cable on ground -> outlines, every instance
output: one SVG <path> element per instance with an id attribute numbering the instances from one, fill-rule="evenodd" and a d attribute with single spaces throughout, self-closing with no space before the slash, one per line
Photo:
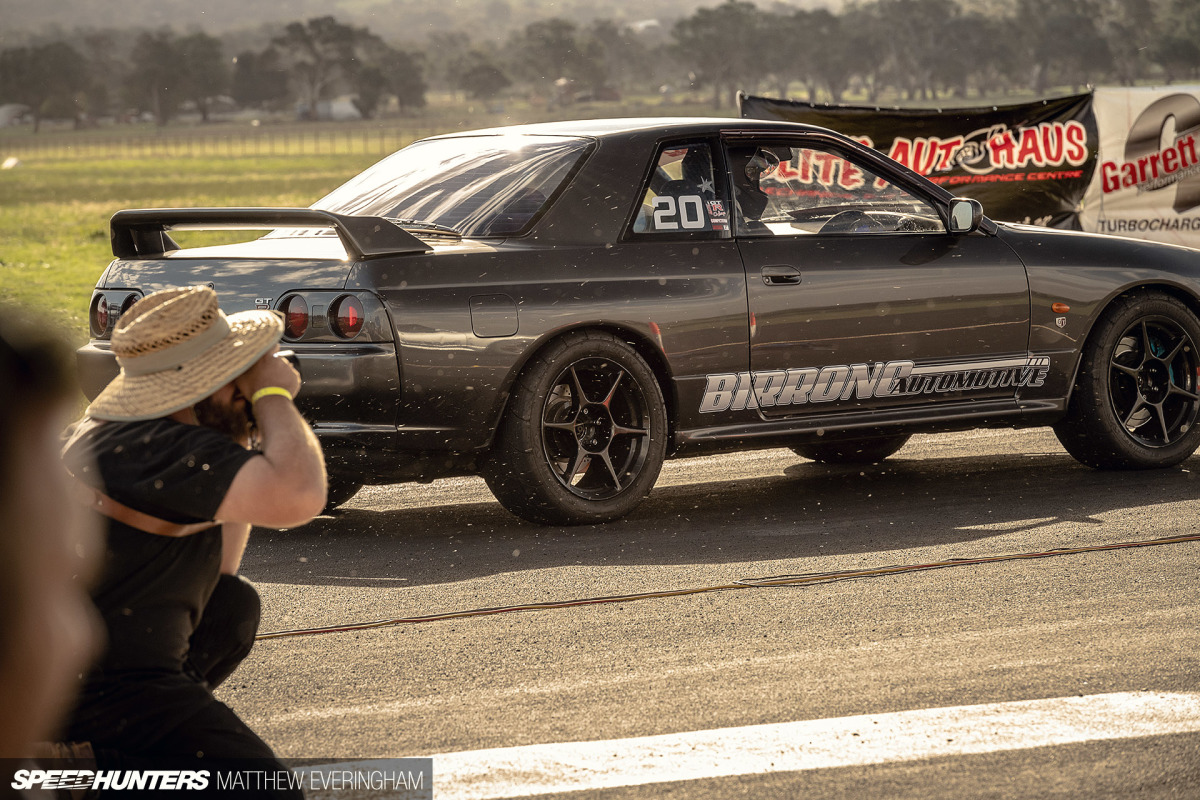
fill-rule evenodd
<path id="1" fill-rule="evenodd" d="M 957 558 L 919 564 L 895 565 L 885 567 L 740 579 L 730 583 L 684 589 L 655 591 L 630 594 L 485 608 L 302 629 L 274 631 L 257 635 L 256 641 L 298 636 L 355 631 L 411 624 L 469 618 L 521 611 L 538 611 L 660 598 L 676 597 L 721 591 L 788 586 L 801 586 L 872 577 L 877 577 L 955 567 L 1024 560 L 1200 541 L 1200 533 L 1148 540 L 1030 552 L 966 558 Z"/>

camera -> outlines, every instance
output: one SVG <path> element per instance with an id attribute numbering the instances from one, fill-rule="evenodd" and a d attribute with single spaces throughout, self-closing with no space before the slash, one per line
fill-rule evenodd
<path id="1" fill-rule="evenodd" d="M 301 367 L 297 354 L 292 350 L 280 350 L 275 353 L 275 357 L 285 359 L 301 374 L 301 378 L 303 378 Z"/>

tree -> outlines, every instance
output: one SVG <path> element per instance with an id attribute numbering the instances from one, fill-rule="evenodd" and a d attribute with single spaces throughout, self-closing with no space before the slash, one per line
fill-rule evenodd
<path id="1" fill-rule="evenodd" d="M 833 103 L 841 103 L 853 76 L 867 72 L 872 62 L 872 55 L 881 51 L 878 43 L 871 38 L 873 28 L 856 26 L 845 16 L 836 16 L 823 8 L 812 12 L 804 19 L 805 27 L 804 41 L 810 42 L 807 70 L 811 101 L 817 99 L 816 86 L 823 87 Z"/>
<path id="2" fill-rule="evenodd" d="M 945 35 L 949 22 L 961 12 L 954 0 L 878 0 L 876 10 L 883 30 L 887 32 L 885 65 L 891 82 L 904 91 L 909 99 L 934 100 L 934 61 L 930 56 L 945 46 Z"/>
<path id="3" fill-rule="evenodd" d="M 700 8 L 690 17 L 679 20 L 672 29 L 674 44 L 671 49 L 675 58 L 693 74 L 698 82 L 712 87 L 714 107 L 722 107 L 727 97 L 732 104 L 732 93 L 739 89 L 753 91 L 766 72 L 759 53 L 759 44 L 762 38 L 763 15 L 754 4 L 745 0 L 727 0 L 722 5 L 712 8 Z"/>
<path id="4" fill-rule="evenodd" d="M 347 70 L 350 88 L 356 92 L 355 105 L 366 119 L 374 116 L 379 102 L 384 96 L 389 94 L 395 97 L 402 112 L 422 107 L 426 104 L 425 94 L 428 88 L 424 78 L 424 70 L 419 56 L 391 47 L 380 38 L 361 28 L 357 33 L 354 49 L 354 58 Z"/>
<path id="5" fill-rule="evenodd" d="M 38 46 L 12 48 L 0 52 L 0 97 L 29 107 L 34 120 L 34 133 L 38 132 L 42 119 L 47 116 L 65 115 L 74 117 L 79 111 L 78 98 L 90 85 L 85 59 L 69 44 L 60 41 Z"/>
<path id="6" fill-rule="evenodd" d="M 964 18 L 969 30 L 961 33 L 965 42 L 964 51 L 969 54 L 968 63 L 980 95 L 998 94 L 1024 81 L 1026 68 L 1018 42 L 1022 41 L 1027 28 L 1014 17 L 1002 17 L 971 13 Z"/>
<path id="7" fill-rule="evenodd" d="M 320 102 L 329 98 L 334 87 L 354 70 L 355 45 L 361 31 L 338 22 L 332 15 L 288 24 L 283 34 L 275 38 L 272 43 L 284 68 L 288 71 L 300 102 L 305 106 L 307 115 L 315 116 Z"/>
<path id="8" fill-rule="evenodd" d="M 1092 0 L 1061 0 L 1049 6 L 1039 0 L 1018 0 L 1017 15 L 1022 18 L 1040 20 L 1041 24 L 1029 32 L 1025 41 L 1027 63 L 1032 64 L 1031 86 L 1036 95 L 1044 95 L 1049 87 L 1063 84 L 1082 88 L 1109 68 L 1112 58 L 1108 44 L 1100 32 L 1098 22 L 1098 11 Z"/>
<path id="9" fill-rule="evenodd" d="M 132 68 L 126 78 L 126 91 L 129 99 L 136 108 L 150 110 L 159 126 L 164 126 L 176 113 L 180 104 L 187 94 L 186 88 L 187 80 L 181 56 L 176 46 L 175 37 L 168 31 L 164 30 L 154 33 L 145 32 L 139 36 L 131 54 Z"/>
<path id="10" fill-rule="evenodd" d="M 487 100 L 495 97 L 512 83 L 505 73 L 492 60 L 488 55 L 479 50 L 472 50 L 467 55 L 464 65 L 456 78 L 455 87 L 463 90 L 471 98 L 479 100 Z"/>
<path id="11" fill-rule="evenodd" d="M 202 121 L 208 122 L 211 99 L 227 92 L 230 84 L 230 72 L 223 55 L 221 41 L 202 32 L 197 32 L 178 40 L 174 45 L 178 52 L 182 67 L 183 83 L 181 89 L 181 95 L 195 103 L 201 114 Z"/>
<path id="12" fill-rule="evenodd" d="M 820 57 L 815 59 L 817 74 L 821 74 L 827 69 L 834 70 L 834 75 L 823 82 L 827 85 L 836 85 L 840 76 L 848 84 L 850 75 L 857 75 L 866 92 L 868 102 L 875 103 L 886 83 L 888 39 L 890 34 L 886 29 L 874 6 L 855 6 L 847 7 L 842 14 L 836 17 L 830 27 L 837 35 L 824 37 L 817 46 L 821 51 Z"/>
<path id="13" fill-rule="evenodd" d="M 350 88 L 356 93 L 353 103 L 365 119 L 375 116 L 379 103 L 386 94 L 394 95 L 402 111 L 424 107 L 426 86 L 421 65 L 411 54 L 390 47 L 379 38 L 360 30 L 355 47 L 355 58 L 346 69 Z"/>
<path id="14" fill-rule="evenodd" d="M 352 83 L 355 94 L 352 103 L 364 119 L 370 119 L 374 117 L 380 101 L 384 97 L 386 86 L 386 79 L 382 70 L 374 66 L 365 66 L 355 72 Z"/>
<path id="15" fill-rule="evenodd" d="M 988 66 L 980 57 L 988 43 L 979 35 L 986 28 L 981 25 L 984 21 L 976 13 L 964 13 L 946 20 L 941 33 L 947 41 L 956 43 L 955 47 L 938 48 L 926 55 L 931 77 L 930 79 L 935 91 L 963 98 L 967 97 L 975 75 Z"/>
<path id="16" fill-rule="evenodd" d="M 809 101 L 816 100 L 816 89 L 813 79 L 813 71 L 815 56 L 813 46 L 819 39 L 815 30 L 814 17 L 819 14 L 833 15 L 826 11 L 812 12 L 805 10 L 796 10 L 789 14 L 775 14 L 767 15 L 760 38 L 760 56 L 764 68 L 775 85 L 775 93 L 780 97 L 789 97 L 789 85 L 794 81 L 801 81 L 807 85 Z"/>
<path id="17" fill-rule="evenodd" d="M 119 47 L 117 35 L 111 31 L 85 33 L 82 37 L 81 44 L 85 61 L 88 66 L 90 78 L 84 94 L 84 101 L 87 113 L 93 117 L 99 117 L 109 111 L 115 98 L 119 97 L 121 84 L 126 66 L 123 49 Z"/>
<path id="18" fill-rule="evenodd" d="M 234 60 L 234 68 L 231 85 L 231 91 L 235 102 L 244 107 L 265 108 L 285 101 L 288 97 L 288 74 L 280 65 L 278 52 L 270 48 L 258 53 L 248 51 L 242 52 Z"/>
<path id="19" fill-rule="evenodd" d="M 510 63 L 516 74 L 532 82 L 543 82 L 550 85 L 560 78 L 575 80 L 589 78 L 589 62 L 582 52 L 576 36 L 577 27 L 572 23 L 559 17 L 531 23 L 509 41 Z"/>
<path id="20" fill-rule="evenodd" d="M 1167 0 L 1163 6 L 1158 28 L 1159 32 L 1157 40 L 1150 50 L 1150 58 L 1163 69 L 1168 84 L 1178 79 L 1195 76 L 1200 69 L 1200 19 L 1200 5 L 1192 0 Z"/>
<path id="21" fill-rule="evenodd" d="M 1101 0 L 1099 9 L 1100 15 L 1099 29 L 1112 56 L 1111 70 L 1122 85 L 1132 86 L 1139 77 L 1145 73 L 1149 58 L 1148 53 L 1158 40 L 1153 0 Z"/>
<path id="22" fill-rule="evenodd" d="M 424 62 L 427 67 L 427 77 L 431 84 L 444 89 L 457 89 L 463 71 L 468 68 L 467 62 L 472 51 L 471 39 L 467 33 L 460 31 L 435 31 L 429 35 L 424 51 Z"/>
<path id="23" fill-rule="evenodd" d="M 406 51 L 392 50 L 384 63 L 388 85 L 402 112 L 418 108 L 423 108 L 426 104 L 427 85 L 424 79 L 422 67 L 416 56 Z"/>
<path id="24" fill-rule="evenodd" d="M 603 19 L 593 21 L 581 33 L 584 67 L 590 76 L 587 81 L 593 90 L 597 91 L 612 85 L 627 87 L 635 83 L 652 84 L 656 81 L 656 59 L 633 29 L 610 20 Z"/>
<path id="25" fill-rule="evenodd" d="M 1156 43 L 1151 49 L 1150 58 L 1164 70 L 1165 81 L 1168 85 L 1179 79 L 1193 77 L 1200 68 L 1200 48 L 1191 38 L 1177 35 L 1167 35 Z"/>

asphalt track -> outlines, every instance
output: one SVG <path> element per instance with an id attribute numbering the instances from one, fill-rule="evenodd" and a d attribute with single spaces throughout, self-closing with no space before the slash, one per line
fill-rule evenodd
<path id="1" fill-rule="evenodd" d="M 323 760 L 433 755 L 435 797 L 912 797 L 1200 797 L 1199 541 L 788 587 L 755 588 L 262 641 L 220 693 L 283 757 Z M 420 616 L 441 612 L 728 584 L 743 579 L 1083 547 L 1200 533 L 1196 518 L 1200 458 L 1168 471 L 1102 473 L 1075 464 L 1046 430 L 918 437 L 883 465 L 861 469 L 823 467 L 778 450 L 670 463 L 652 496 L 630 518 L 604 526 L 542 529 L 504 513 L 477 479 L 368 488 L 337 515 L 289 532 L 255 532 L 243 569 L 264 594 L 264 631 Z"/>

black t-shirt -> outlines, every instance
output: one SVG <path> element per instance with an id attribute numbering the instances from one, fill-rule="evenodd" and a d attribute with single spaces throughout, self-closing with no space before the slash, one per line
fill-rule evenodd
<path id="1" fill-rule="evenodd" d="M 222 545 L 219 525 L 191 536 L 170 537 L 142 532 L 106 517 L 108 522 L 107 553 L 101 578 L 92 596 L 107 626 L 108 640 L 105 654 L 94 670 L 93 675 L 125 670 L 182 670 L 189 641 L 218 579 Z M 239 469 L 258 453 L 244 448 L 227 436 L 212 429 L 161 419 L 133 422 L 108 422 L 84 419 L 71 434 L 62 454 L 66 465 L 80 481 L 139 511 L 179 524 L 212 521 Z"/>

